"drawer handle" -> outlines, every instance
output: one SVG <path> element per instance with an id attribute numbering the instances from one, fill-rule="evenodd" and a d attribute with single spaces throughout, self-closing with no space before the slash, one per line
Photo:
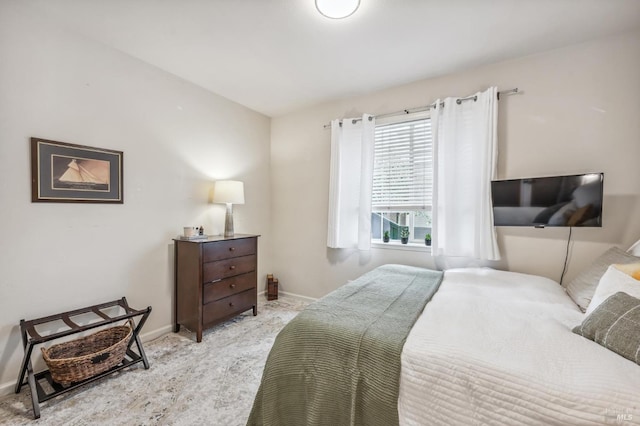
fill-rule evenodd
<path id="1" fill-rule="evenodd" d="M 235 270 L 236 268 L 236 266 L 235 265 L 231 265 L 229 269 L 231 270 Z"/>
<path id="2" fill-rule="evenodd" d="M 235 251 L 235 247 L 231 247 L 230 246 L 229 251 Z"/>
<path id="3" fill-rule="evenodd" d="M 237 286 L 234 284 L 230 284 L 230 288 L 233 289 Z"/>
<path id="4" fill-rule="evenodd" d="M 230 302 L 229 305 L 231 307 L 235 306 L 234 305 L 233 302 Z"/>

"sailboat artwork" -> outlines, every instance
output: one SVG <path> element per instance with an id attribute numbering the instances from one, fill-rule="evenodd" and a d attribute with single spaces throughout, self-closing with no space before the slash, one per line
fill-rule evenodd
<path id="1" fill-rule="evenodd" d="M 110 163 L 106 161 L 91 159 L 71 158 L 59 156 L 53 156 L 53 161 L 58 164 L 63 160 L 66 164 L 66 168 L 59 178 L 54 178 L 54 188 L 59 189 L 87 190 L 98 191 L 102 190 L 109 191 L 110 173 Z"/>
<path id="2" fill-rule="evenodd" d="M 31 202 L 97 203 L 124 203 L 123 190 L 123 152 L 114 150 L 74 144 L 32 137 L 30 141 L 31 147 Z"/>

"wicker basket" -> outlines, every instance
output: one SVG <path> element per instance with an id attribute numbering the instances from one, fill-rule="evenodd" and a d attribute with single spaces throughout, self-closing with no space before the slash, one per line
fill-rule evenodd
<path id="1" fill-rule="evenodd" d="M 117 365 L 123 360 L 133 330 L 127 325 L 108 328 L 87 336 L 74 340 L 54 345 L 48 348 L 41 348 L 44 360 L 49 368 L 53 380 L 65 386 L 75 382 L 78 382 L 104 372 Z"/>

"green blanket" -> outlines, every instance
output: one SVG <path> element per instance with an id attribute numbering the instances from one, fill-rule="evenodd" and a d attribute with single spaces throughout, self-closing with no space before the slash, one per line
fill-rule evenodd
<path id="1" fill-rule="evenodd" d="M 409 331 L 429 300 L 437 290 L 442 279 L 442 272 L 398 265 L 385 265 L 365 274 L 310 305 L 287 325 L 278 335 L 266 363 L 260 387 L 247 425 L 299 426 L 316 425 L 339 426 L 344 425 L 389 426 L 398 424 L 397 404 L 399 384 L 401 351 Z"/>

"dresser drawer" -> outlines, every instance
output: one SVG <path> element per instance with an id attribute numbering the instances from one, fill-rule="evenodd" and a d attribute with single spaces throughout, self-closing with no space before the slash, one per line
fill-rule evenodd
<path id="1" fill-rule="evenodd" d="M 256 271 L 236 276 L 211 283 L 205 283 L 203 291 L 203 303 L 206 304 L 219 299 L 248 290 L 248 289 L 255 288 L 257 283 L 257 274 Z"/>
<path id="2" fill-rule="evenodd" d="M 256 255 L 249 255 L 235 258 L 212 262 L 210 262 L 203 264 L 203 282 L 206 283 L 246 273 L 251 272 L 256 270 Z"/>
<path id="3" fill-rule="evenodd" d="M 247 238 L 243 239 L 206 243 L 203 246 L 203 262 L 208 262 L 248 255 L 256 254 L 257 250 L 255 238 Z"/>
<path id="4" fill-rule="evenodd" d="M 207 324 L 215 321 L 249 309 L 256 305 L 256 300 L 257 298 L 255 289 L 251 289 L 210 303 L 203 306 L 203 323 Z"/>

